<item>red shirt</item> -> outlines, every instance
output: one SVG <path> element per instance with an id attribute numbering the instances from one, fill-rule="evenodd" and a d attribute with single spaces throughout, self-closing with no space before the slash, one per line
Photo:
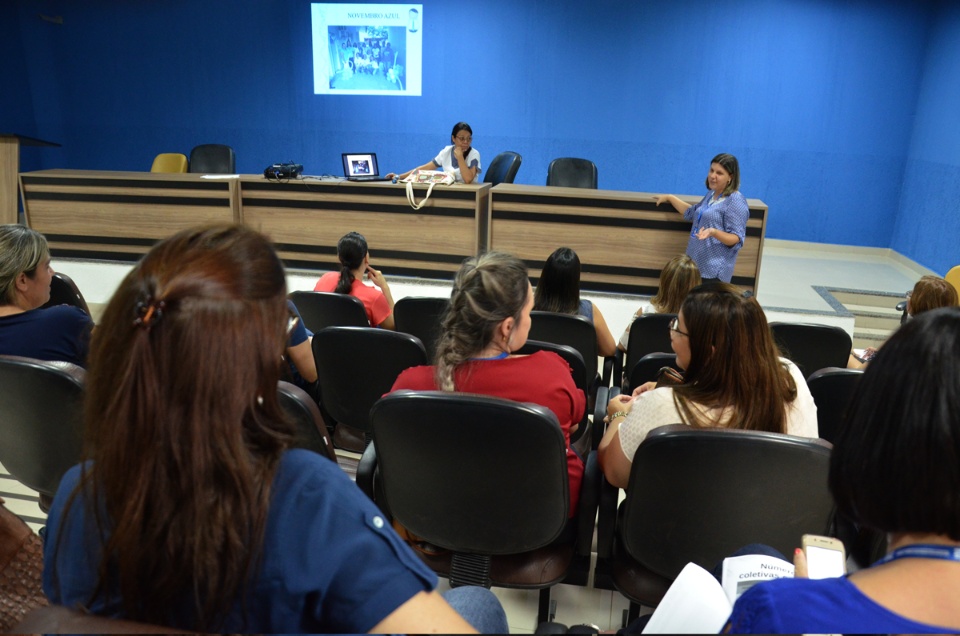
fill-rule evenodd
<path id="1" fill-rule="evenodd" d="M 367 286 L 360 280 L 355 278 L 349 294 L 360 299 L 364 305 L 367 314 L 368 320 L 372 326 L 378 326 L 392 313 L 385 295 L 376 287 Z M 339 282 L 340 272 L 330 272 L 323 275 L 315 285 L 314 291 L 321 292 L 334 292 Z"/>
<path id="2" fill-rule="evenodd" d="M 574 383 L 569 365 L 555 353 L 541 351 L 528 356 L 518 356 L 495 360 L 482 360 L 470 361 L 458 368 L 455 374 L 455 385 L 458 391 L 493 396 L 520 402 L 534 403 L 548 408 L 556 415 L 566 442 L 570 500 L 570 517 L 575 516 L 583 472 L 583 462 L 569 446 L 571 428 L 580 422 L 586 406 L 585 394 Z M 390 392 L 404 389 L 415 390 L 436 390 L 433 366 L 418 366 L 403 371 L 394 384 Z"/>

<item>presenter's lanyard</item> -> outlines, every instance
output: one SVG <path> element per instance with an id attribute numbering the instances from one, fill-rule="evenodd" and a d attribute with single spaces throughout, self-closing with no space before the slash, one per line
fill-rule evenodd
<path id="1" fill-rule="evenodd" d="M 707 196 L 710 198 L 705 205 L 701 204 L 696 221 L 692 227 L 690 235 L 692 237 L 696 237 L 699 231 L 704 208 L 720 203 L 725 197 L 721 197 L 715 201 L 711 199 L 715 194 L 711 194 Z"/>
<path id="2" fill-rule="evenodd" d="M 915 544 L 896 549 L 890 554 L 877 561 L 874 565 L 882 565 L 901 558 L 918 558 L 948 560 L 960 563 L 960 546 L 951 547 L 949 546 L 926 544 Z"/>

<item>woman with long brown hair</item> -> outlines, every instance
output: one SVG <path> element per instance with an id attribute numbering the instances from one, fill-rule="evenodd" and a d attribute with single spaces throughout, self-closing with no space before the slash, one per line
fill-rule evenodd
<path id="1" fill-rule="evenodd" d="M 275 632 L 467 630 L 471 629 L 433 589 L 437 579 L 386 525 L 380 513 L 332 461 L 307 451 L 291 448 L 295 431 L 278 404 L 277 385 L 289 321 L 284 270 L 271 244 L 261 235 L 240 225 L 189 229 L 157 244 L 126 277 L 108 305 L 93 340 L 85 410 L 84 463 L 67 472 L 50 511 L 45 549 L 44 589 L 52 602 L 103 614 L 193 631 Z"/>
<path id="2" fill-rule="evenodd" d="M 632 396 L 616 396 L 608 404 L 609 425 L 599 448 L 599 461 L 610 484 L 626 487 L 633 457 L 639 445 L 650 431 L 660 426 L 679 423 L 700 427 L 717 427 L 764 431 L 811 437 L 818 437 L 816 407 L 803 377 L 793 363 L 780 357 L 762 309 L 753 297 L 744 298 L 735 287 L 725 284 L 707 284 L 692 290 L 684 302 L 676 319 L 670 326 L 672 347 L 677 356 L 677 363 L 685 372 L 683 385 L 652 389 L 648 384 L 638 388 Z"/>

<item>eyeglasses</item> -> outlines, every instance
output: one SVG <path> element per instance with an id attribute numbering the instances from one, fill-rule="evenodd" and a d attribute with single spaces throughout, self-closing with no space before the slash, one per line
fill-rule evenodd
<path id="1" fill-rule="evenodd" d="M 688 333 L 682 331 L 678 328 L 679 324 L 679 320 L 675 317 L 670 321 L 669 326 L 669 330 L 677 333 L 681 335 L 689 337 Z"/>
<path id="2" fill-rule="evenodd" d="M 456 141 L 463 143 L 471 143 L 472 141 L 472 137 L 464 137 L 459 136 L 455 137 Z"/>

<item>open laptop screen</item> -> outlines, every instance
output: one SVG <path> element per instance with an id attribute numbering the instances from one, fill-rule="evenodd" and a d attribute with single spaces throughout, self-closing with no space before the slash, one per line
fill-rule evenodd
<path id="1" fill-rule="evenodd" d="M 379 172 L 376 155 L 375 153 L 342 153 L 342 159 L 345 178 L 360 178 L 379 177 Z"/>

